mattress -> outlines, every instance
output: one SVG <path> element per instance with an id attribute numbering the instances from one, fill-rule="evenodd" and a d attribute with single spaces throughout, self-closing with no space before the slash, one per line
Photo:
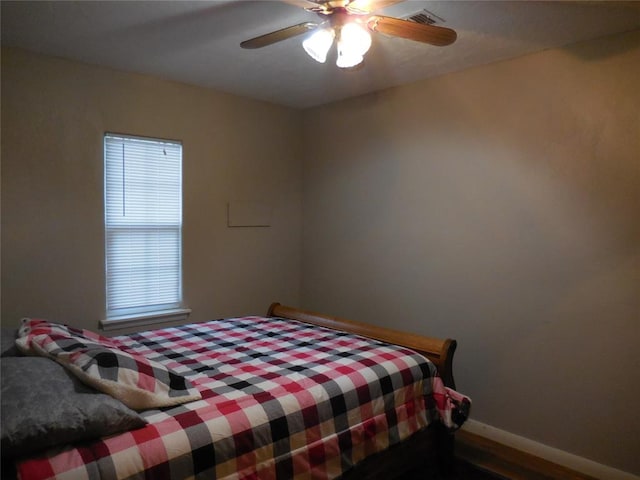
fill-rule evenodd
<path id="1" fill-rule="evenodd" d="M 460 417 L 454 391 L 445 388 L 432 363 L 412 350 L 354 335 L 286 319 L 250 316 L 153 330 L 109 339 L 121 350 L 147 358 L 188 379 L 201 395 L 201 399 L 175 406 L 146 410 L 140 413 L 148 423 L 141 428 L 75 445 L 63 445 L 17 463 L 18 474 L 24 479 L 65 478 L 118 479 L 141 478 L 277 479 L 336 478 L 368 456 L 400 442 L 434 422 L 439 422 L 451 429 L 458 427 L 451 419 Z"/>

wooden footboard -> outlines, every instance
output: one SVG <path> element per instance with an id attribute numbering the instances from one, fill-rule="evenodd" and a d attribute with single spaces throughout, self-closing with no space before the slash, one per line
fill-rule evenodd
<path id="1" fill-rule="evenodd" d="M 456 341 L 452 339 L 441 339 L 423 336 L 385 328 L 312 312 L 306 311 L 276 303 L 272 303 L 268 311 L 267 316 L 296 320 L 336 330 L 344 331 L 409 348 L 425 356 L 435 364 L 445 385 L 455 389 L 455 384 L 452 369 L 453 356 L 457 345 Z"/>

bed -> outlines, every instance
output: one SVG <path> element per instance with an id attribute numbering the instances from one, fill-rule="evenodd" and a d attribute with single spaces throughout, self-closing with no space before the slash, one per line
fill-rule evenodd
<path id="1" fill-rule="evenodd" d="M 27 319 L 15 341 L 23 355 L 3 353 L 3 419 L 2 448 L 4 473 L 9 461 L 21 479 L 68 478 L 209 478 L 213 479 L 404 478 L 412 471 L 424 478 L 446 473 L 452 458 L 453 432 L 465 421 L 471 401 L 456 391 L 451 365 L 457 342 L 419 336 L 292 308 L 274 302 L 265 316 L 224 319 L 107 338 L 95 333 L 37 319 Z M 5 416 L 5 377 L 33 385 L 54 380 L 54 372 L 34 381 L 15 367 L 26 360 L 62 370 L 72 391 L 100 401 L 86 422 L 106 415 L 110 430 L 105 434 L 94 425 L 81 426 L 70 432 L 66 416 L 62 433 L 44 435 L 50 444 L 36 445 L 42 436 L 29 439 L 24 451 L 6 443 L 6 423 L 24 424 L 23 420 Z M 34 411 L 20 400 L 14 411 Z M 120 404 L 104 413 L 104 405 L 111 401 Z M 46 393 L 63 387 L 47 387 L 37 401 L 42 401 Z"/>

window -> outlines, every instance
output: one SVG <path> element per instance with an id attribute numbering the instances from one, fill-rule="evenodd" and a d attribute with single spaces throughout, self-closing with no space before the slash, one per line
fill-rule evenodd
<path id="1" fill-rule="evenodd" d="M 181 269 L 182 191 L 182 145 L 178 142 L 110 134 L 104 136 L 105 168 L 105 224 L 107 320 L 102 323 L 103 328 L 172 320 L 178 315 L 184 318 L 189 311 L 180 309 L 182 300 Z"/>

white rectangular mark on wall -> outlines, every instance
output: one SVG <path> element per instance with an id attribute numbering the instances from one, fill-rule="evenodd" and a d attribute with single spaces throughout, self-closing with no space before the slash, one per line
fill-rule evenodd
<path id="1" fill-rule="evenodd" d="M 266 203 L 250 201 L 235 201 L 227 203 L 227 217 L 228 227 L 267 227 L 271 226 L 272 212 L 272 206 Z"/>

